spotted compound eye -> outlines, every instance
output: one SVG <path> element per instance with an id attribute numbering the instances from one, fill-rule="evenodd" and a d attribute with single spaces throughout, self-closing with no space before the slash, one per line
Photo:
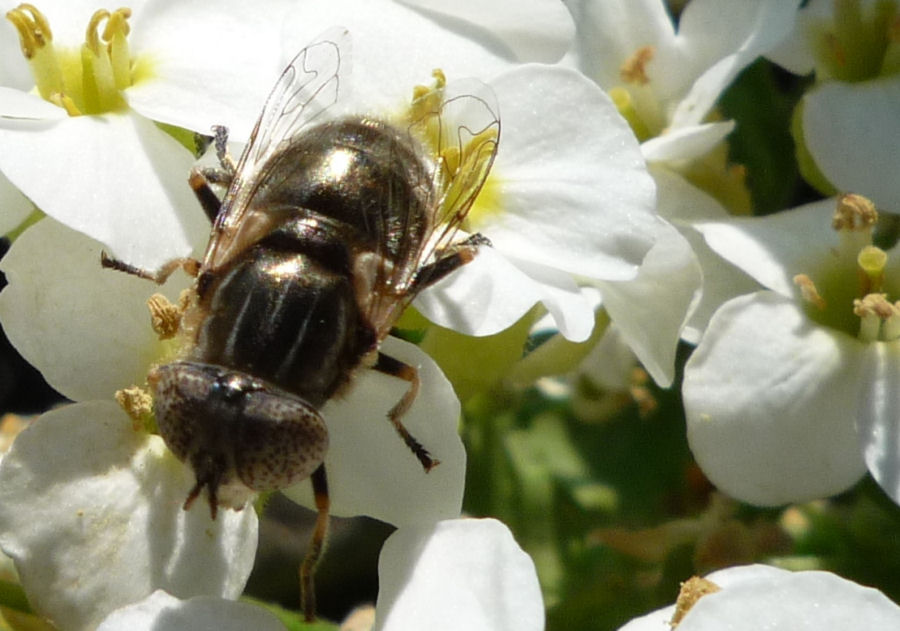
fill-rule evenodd
<path id="1" fill-rule="evenodd" d="M 215 511 L 218 489 L 238 482 L 255 491 L 274 490 L 289 486 L 306 478 L 322 463 L 328 446 L 327 430 L 319 413 L 301 398 L 245 373 L 210 364 L 180 361 L 155 368 L 147 377 L 154 395 L 154 409 L 160 434 L 175 456 L 193 466 L 198 485 L 189 501 L 205 486 L 208 491 L 211 508 Z"/>
<path id="2" fill-rule="evenodd" d="M 234 464 L 238 477 L 250 488 L 258 491 L 284 488 L 307 478 L 323 462 L 328 444 L 328 436 L 323 420 L 316 410 L 297 397 L 281 391 L 277 393 L 260 390 L 246 394 L 243 400 L 243 417 L 235 432 L 234 453 Z"/>

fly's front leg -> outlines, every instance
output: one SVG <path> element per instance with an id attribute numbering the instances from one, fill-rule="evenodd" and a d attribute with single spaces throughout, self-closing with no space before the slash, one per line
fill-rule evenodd
<path id="1" fill-rule="evenodd" d="M 429 471 L 439 464 L 438 460 L 434 459 L 416 438 L 412 436 L 403 424 L 401 418 L 408 410 L 416 398 L 420 383 L 417 369 L 399 360 L 382 353 L 378 352 L 377 360 L 372 369 L 408 382 L 410 386 L 398 402 L 388 411 L 388 418 L 404 442 L 421 463 L 425 471 Z"/>
<path id="2" fill-rule="evenodd" d="M 222 203 L 218 196 L 212 188 L 211 184 L 221 184 L 216 179 L 222 175 L 218 169 L 195 167 L 191 169 L 188 181 L 189 185 L 197 198 L 204 212 L 211 222 L 214 222 L 220 211 Z"/>
<path id="3" fill-rule="evenodd" d="M 219 167 L 195 167 L 190 171 L 189 184 L 205 213 L 213 223 L 221 210 L 221 200 L 211 186 L 216 185 L 226 188 L 230 187 L 236 174 L 236 166 L 227 149 L 228 130 L 223 126 L 214 126 L 214 144 Z"/>
<path id="4" fill-rule="evenodd" d="M 161 285 L 178 269 L 182 269 L 192 277 L 196 277 L 201 265 L 198 260 L 187 257 L 173 259 L 156 270 L 149 270 L 132 265 L 121 260 L 109 256 L 101 250 L 101 266 L 105 268 L 123 272 L 152 281 Z"/>
<path id="5" fill-rule="evenodd" d="M 234 161 L 227 150 L 228 132 L 227 127 L 220 125 L 213 126 L 214 136 L 214 143 L 218 160 L 222 171 L 226 172 L 229 176 L 229 184 L 236 172 L 236 166 Z"/>
<path id="6" fill-rule="evenodd" d="M 451 245 L 439 252 L 438 257 L 435 261 L 420 268 L 411 282 L 409 292 L 416 293 L 436 283 L 456 270 L 472 261 L 478 252 L 479 247 L 491 247 L 491 241 L 479 233 L 475 233 L 462 241 Z"/>

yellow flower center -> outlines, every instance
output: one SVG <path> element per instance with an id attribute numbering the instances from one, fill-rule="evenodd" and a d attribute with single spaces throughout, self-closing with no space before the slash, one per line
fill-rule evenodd
<path id="1" fill-rule="evenodd" d="M 843 330 L 865 341 L 890 341 L 900 338 L 900 302 L 890 303 L 889 294 L 900 295 L 900 279 L 893 279 L 885 275 L 889 254 L 872 244 L 873 230 L 878 220 L 878 213 L 870 200 L 859 195 L 849 194 L 840 197 L 832 221 L 832 226 L 841 236 L 840 246 L 830 251 L 828 260 L 817 272 L 817 283 L 809 274 L 799 274 L 793 278 L 810 317 L 821 324 Z"/>
<path id="2" fill-rule="evenodd" d="M 900 17 L 897 0 L 878 0 L 874 2 L 864 3 L 859 0 L 834 0 L 833 21 L 815 24 L 811 30 L 811 39 L 816 61 L 816 71 L 819 79 L 833 78 L 844 81 L 861 81 L 900 72 Z"/>
<path id="3" fill-rule="evenodd" d="M 131 15 L 131 9 L 121 8 L 112 12 L 102 9 L 95 12 L 87 25 L 84 43 L 77 49 L 55 46 L 48 19 L 33 5 L 24 3 L 6 13 L 7 19 L 14 25 L 19 35 L 22 51 L 31 68 L 38 92 L 42 98 L 64 108 L 70 116 L 98 114 L 123 109 L 126 105 L 121 91 L 135 83 L 141 74 L 135 61 L 130 56 L 127 38 L 129 31 L 128 19 Z"/>
<path id="4" fill-rule="evenodd" d="M 500 126 L 494 112 L 486 108 L 483 120 L 467 119 L 463 125 L 453 120 L 453 113 L 446 104 L 444 92 L 446 81 L 444 73 L 437 68 L 433 73 L 434 82 L 433 86 L 416 86 L 413 91 L 413 98 L 408 110 L 403 115 L 404 122 L 417 130 L 421 139 L 432 155 L 438 172 L 438 180 L 441 191 L 442 205 L 447 208 L 462 208 L 471 203 L 468 220 L 477 225 L 481 217 L 500 208 L 497 200 L 499 188 L 496 176 L 488 171 L 491 167 L 499 139 Z"/>

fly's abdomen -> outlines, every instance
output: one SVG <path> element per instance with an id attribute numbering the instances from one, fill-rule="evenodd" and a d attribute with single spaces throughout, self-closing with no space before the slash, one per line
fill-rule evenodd
<path id="1" fill-rule="evenodd" d="M 258 247 L 251 249 L 225 273 L 209 295 L 209 308 L 200 329 L 192 360 L 230 367 L 266 380 L 300 396 L 318 408 L 342 385 L 359 361 L 359 315 L 350 279 L 329 269 L 305 253 L 279 251 Z"/>

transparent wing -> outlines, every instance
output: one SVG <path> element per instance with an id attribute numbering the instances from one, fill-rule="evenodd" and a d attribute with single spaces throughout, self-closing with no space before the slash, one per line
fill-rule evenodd
<path id="1" fill-rule="evenodd" d="M 453 84 L 453 92 L 447 90 L 439 111 L 428 114 L 434 121 L 438 134 L 435 144 L 438 158 L 434 176 L 435 200 L 431 206 L 432 214 L 431 221 L 432 231 L 420 256 L 419 265 L 426 264 L 450 247 L 486 181 L 499 147 L 500 127 L 499 109 L 492 91 L 486 84 L 472 80 Z M 427 120 L 423 120 L 413 127 L 428 126 Z"/>
<path id="2" fill-rule="evenodd" d="M 413 103 L 408 131 L 415 141 L 423 145 L 434 161 L 429 181 L 425 182 L 428 214 L 427 232 L 413 251 L 406 252 L 407 264 L 397 266 L 376 279 L 376 294 L 384 297 L 373 301 L 368 318 L 385 335 L 402 311 L 411 303 L 419 289 L 417 275 L 421 269 L 452 253 L 458 242 L 457 235 L 485 184 L 499 147 L 500 127 L 499 109 L 492 90 L 481 82 L 469 80 L 441 88 L 441 98 L 434 98 L 434 94 L 425 94 Z"/>
<path id="3" fill-rule="evenodd" d="M 253 172 L 258 165 L 265 162 L 308 124 L 314 121 L 338 101 L 350 70 L 350 39 L 348 31 L 342 27 L 328 30 L 299 52 L 290 62 L 276 83 L 252 132 L 251 138 L 238 166 L 238 172 Z"/>
<path id="4" fill-rule="evenodd" d="M 300 51 L 285 68 L 269 95 L 236 167 L 234 176 L 223 202 L 223 210 L 217 218 L 204 261 L 205 268 L 214 267 L 228 259 L 236 241 L 246 242 L 250 235 L 239 235 L 248 204 L 255 191 L 254 181 L 267 161 L 290 143 L 292 139 L 312 123 L 323 117 L 327 110 L 335 105 L 346 88 L 350 71 L 350 35 L 346 28 L 335 27 L 325 32 Z"/>

